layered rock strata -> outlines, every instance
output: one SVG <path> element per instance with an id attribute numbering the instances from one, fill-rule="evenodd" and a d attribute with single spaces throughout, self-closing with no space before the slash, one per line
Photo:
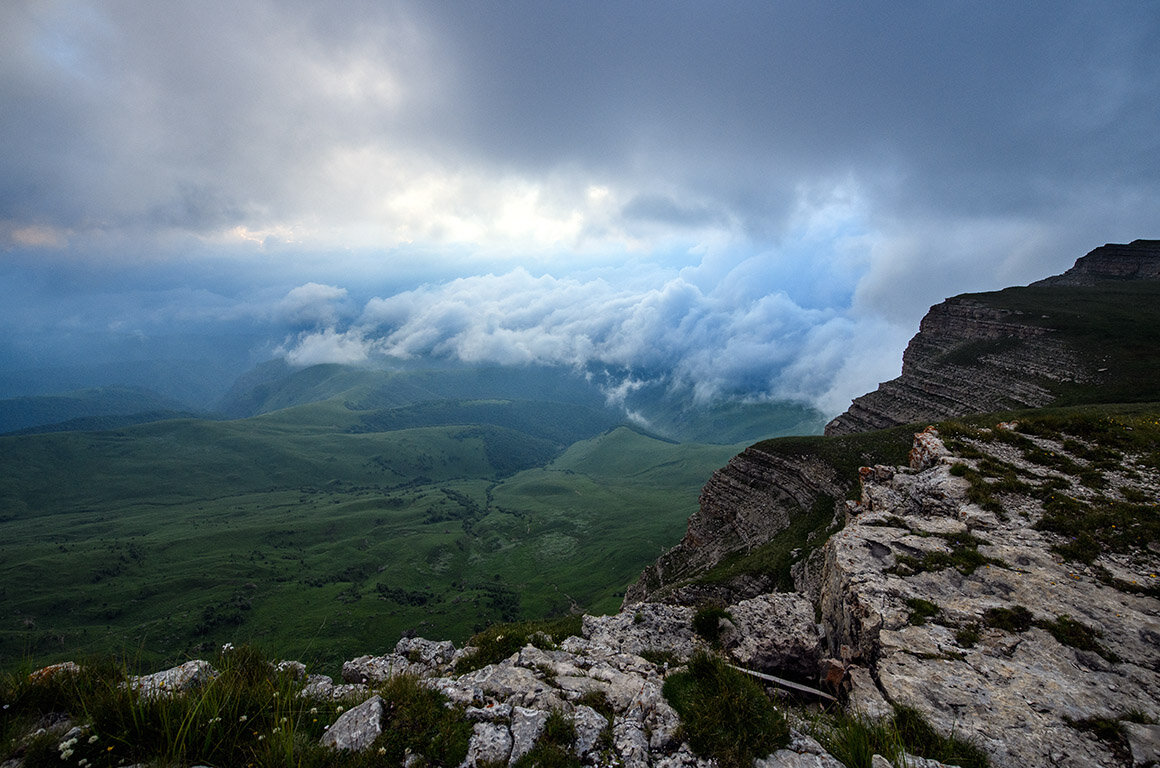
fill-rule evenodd
<path id="1" fill-rule="evenodd" d="M 825 435 L 842 435 L 924 421 L 942 420 L 970 414 L 1038 407 L 1048 404 L 1055 398 L 1047 383 L 1085 381 L 1088 372 L 1068 343 L 1054 336 L 1051 328 L 1027 322 L 1020 312 L 992 307 L 971 296 L 950 298 L 931 308 L 904 352 L 901 376 L 854 400 L 848 410 L 831 421 L 825 428 Z"/>
<path id="2" fill-rule="evenodd" d="M 1036 282 L 1031 285 L 1057 285 L 1090 286 L 1109 280 L 1160 280 L 1160 240 L 1149 240 L 1137 239 L 1128 244 L 1107 244 L 1093 250 L 1077 260 L 1074 266 L 1061 275 L 1050 277 Z"/>
<path id="3" fill-rule="evenodd" d="M 774 455 L 755 446 L 749 448 L 714 473 L 701 491 L 698 511 L 689 518 L 686 534 L 681 541 L 645 570 L 637 582 L 627 588 L 624 603 L 628 605 L 650 599 L 670 586 L 704 572 L 730 555 L 748 553 L 775 538 L 786 529 L 794 518 L 811 510 L 820 499 L 832 506 L 845 492 L 833 467 L 815 457 Z M 770 591 L 775 587 L 768 579 L 752 579 L 748 582 L 724 586 L 720 599 L 728 602 Z M 695 599 L 704 599 L 703 588 Z"/>
<path id="4" fill-rule="evenodd" d="M 1068 341 L 1039 315 L 1029 316 L 1018 310 L 989 305 L 986 294 L 970 294 L 951 298 L 931 308 L 904 353 L 901 375 L 853 401 L 849 409 L 826 425 L 825 435 L 840 435 L 919 422 L 937 421 L 969 414 L 1039 407 L 1055 400 L 1052 386 L 1061 383 L 1082 383 L 1092 380 L 1099 372 L 1098 364 L 1082 359 Z M 1136 240 L 1128 244 L 1107 244 L 1088 253 L 1065 273 L 1035 282 L 1032 286 L 1095 286 L 1103 283 L 1160 279 L 1160 240 Z"/>

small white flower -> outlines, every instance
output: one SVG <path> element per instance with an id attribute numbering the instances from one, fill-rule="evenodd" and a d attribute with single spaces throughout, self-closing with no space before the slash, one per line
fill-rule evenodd
<path id="1" fill-rule="evenodd" d="M 67 760 L 73 753 L 73 749 L 66 749 L 61 752 L 61 760 Z"/>
<path id="2" fill-rule="evenodd" d="M 89 737 L 88 742 L 90 744 L 92 744 L 98 741 L 99 739 L 98 735 L 94 734 Z"/>
<path id="3" fill-rule="evenodd" d="M 280 731 L 280 727 L 276 727 L 272 729 L 272 734 L 276 734 Z"/>
<path id="4" fill-rule="evenodd" d="M 309 711 L 310 714 L 313 715 L 318 713 L 318 708 L 316 707 L 312 707 Z"/>
<path id="5" fill-rule="evenodd" d="M 244 714 L 239 717 L 239 722 L 243 723 L 247 721 L 247 715 Z"/>
<path id="6" fill-rule="evenodd" d="M 344 706 L 340 705 L 336 707 L 336 713 L 337 713 L 341 714 L 344 710 Z"/>
<path id="7" fill-rule="evenodd" d="M 259 735 L 258 737 L 258 741 L 260 741 L 264 740 L 265 736 L 263 735 Z"/>
<path id="8" fill-rule="evenodd" d="M 378 754 L 382 755 L 386 755 L 386 751 L 385 747 L 379 747 L 378 750 Z"/>

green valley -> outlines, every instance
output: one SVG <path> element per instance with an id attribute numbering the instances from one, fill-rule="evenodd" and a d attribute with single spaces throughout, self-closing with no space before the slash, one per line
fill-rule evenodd
<path id="1" fill-rule="evenodd" d="M 393 408 L 376 407 L 384 398 L 364 386 L 288 407 L 237 420 L 175 419 L 100 431 L 70 431 L 0 437 L 0 667 L 114 652 L 135 665 L 153 666 L 195 655 L 226 642 L 251 642 L 331 669 L 353 655 L 389 649 L 404 632 L 462 640 L 494 621 L 617 610 L 624 586 L 681 535 L 705 479 L 743 446 L 678 443 L 617 425 L 607 412 L 589 404 L 520 400 L 412 400 Z"/>

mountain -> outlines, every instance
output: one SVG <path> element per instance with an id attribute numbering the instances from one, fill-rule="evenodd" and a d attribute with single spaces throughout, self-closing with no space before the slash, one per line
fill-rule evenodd
<path id="1" fill-rule="evenodd" d="M 126 387 L 104 387 L 100 388 L 73 391 L 55 395 L 25 396 L 0 400 L 0 434 L 21 431 L 59 431 L 104 428 L 143 419 L 153 420 L 183 414 L 188 416 L 188 410 L 183 404 L 145 389 Z"/>
<path id="2" fill-rule="evenodd" d="M 996 766 L 1142 766 L 1157 759 L 1160 711 L 1160 582 L 1160 292 L 1158 240 L 1096 248 L 1065 274 L 1024 287 L 955 297 L 931 308 L 905 353 L 902 376 L 857 399 L 820 437 L 787 437 L 755 443 L 711 475 L 682 540 L 646 569 L 626 591 L 625 612 L 658 602 L 713 607 L 730 620 L 724 649 L 736 659 L 766 647 L 767 672 L 831 684 L 852 712 L 874 719 L 915 710 L 941 735 L 968 735 Z M 818 622 L 821 649 L 805 663 L 786 649 L 801 645 L 793 632 L 781 637 L 751 619 L 754 604 L 787 605 L 802 600 Z"/>
<path id="3" fill-rule="evenodd" d="M 1160 240 L 1137 240 L 1128 245 L 1106 245 L 1093 250 L 1062 275 L 1024 287 L 953 297 L 931 308 L 904 353 L 901 376 L 854 400 L 850 408 L 825 426 L 827 435 L 840 435 L 920 421 L 952 418 L 972 413 L 1041 406 L 1160 400 L 1160 273 Z"/>
<path id="4" fill-rule="evenodd" d="M 623 422 L 637 430 L 667 440 L 733 445 L 777 435 L 820 433 L 826 417 L 814 407 L 795 402 L 729 400 L 703 404 L 694 403 L 688 391 L 670 388 L 663 380 L 639 384 L 621 398 L 611 401 L 606 388 L 612 384 L 606 372 L 595 373 L 554 366 L 485 366 L 400 362 L 389 368 L 360 367 L 331 364 L 294 368 L 279 360 L 266 363 L 243 375 L 217 405 L 215 411 L 226 418 L 244 418 L 304 404 L 338 398 L 352 410 L 389 412 L 421 408 L 439 423 L 434 403 L 448 403 L 453 410 L 459 402 L 496 400 L 529 403 L 556 403 L 566 409 L 584 408 L 602 428 Z"/>

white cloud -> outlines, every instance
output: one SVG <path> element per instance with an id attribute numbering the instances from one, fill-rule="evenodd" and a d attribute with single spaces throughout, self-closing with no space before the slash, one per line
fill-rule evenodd
<path id="1" fill-rule="evenodd" d="M 280 321 L 294 325 L 325 326 L 333 327 L 339 320 L 341 303 L 348 293 L 345 288 L 311 282 L 291 289 L 275 307 L 275 314 Z"/>
<path id="2" fill-rule="evenodd" d="M 293 347 L 285 352 L 285 359 L 292 365 L 304 367 L 314 365 L 330 363 L 345 364 L 359 364 L 368 360 L 371 345 L 356 332 L 338 332 L 331 327 L 320 332 L 303 333 L 297 339 Z"/>

